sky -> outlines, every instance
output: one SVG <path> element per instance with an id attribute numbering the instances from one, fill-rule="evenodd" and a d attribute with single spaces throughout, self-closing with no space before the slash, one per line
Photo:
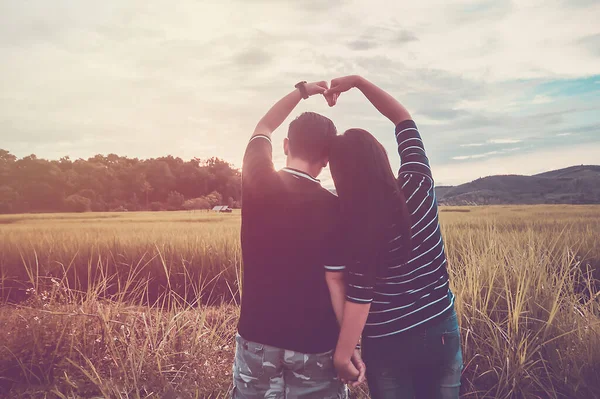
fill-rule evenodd
<path id="1" fill-rule="evenodd" d="M 74 159 L 109 153 L 142 158 L 172 155 L 185 159 L 220 157 L 240 167 L 244 149 L 257 122 L 272 104 L 291 91 L 298 81 L 330 80 L 341 75 L 360 74 L 385 89 L 407 107 L 420 129 L 438 185 L 458 184 L 493 174 L 531 174 L 578 164 L 600 164 L 600 23 L 600 0 L 492 0 L 426 1 L 266 0 L 178 1 L 0 0 L 0 147 L 20 157 L 32 154 L 52 160 L 68 155 Z M 395 169 L 399 164 L 393 132 L 394 126 L 377 112 L 357 90 L 343 94 L 334 108 L 329 108 L 320 96 L 302 102 L 273 137 L 275 165 L 282 168 L 285 162 L 281 144 L 291 119 L 304 111 L 316 111 L 331 118 L 340 132 L 356 126 L 372 132 L 385 146 Z M 332 185 L 327 171 L 322 175 L 323 185 Z"/>

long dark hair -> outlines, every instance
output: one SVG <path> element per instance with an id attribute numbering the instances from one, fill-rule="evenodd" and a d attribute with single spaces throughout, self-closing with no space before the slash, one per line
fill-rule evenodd
<path id="1" fill-rule="evenodd" d="M 404 196 L 392 171 L 386 151 L 373 135 L 362 129 L 350 129 L 333 140 L 329 159 L 331 171 L 341 207 L 343 230 L 345 234 L 351 260 L 374 266 L 380 263 L 376 259 L 389 245 L 391 228 L 397 233 L 399 228 L 403 237 L 394 242 L 396 247 L 401 243 L 403 248 L 401 256 L 406 261 L 411 252 L 410 233 L 411 223 Z M 368 269 L 375 273 L 375 267 Z"/>

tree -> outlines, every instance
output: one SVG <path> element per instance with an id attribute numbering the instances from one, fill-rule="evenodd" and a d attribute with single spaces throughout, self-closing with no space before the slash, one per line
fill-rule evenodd
<path id="1" fill-rule="evenodd" d="M 204 197 L 208 202 L 209 203 L 211 208 L 218 205 L 221 205 L 223 200 L 221 194 L 215 191 L 213 191 L 208 195 Z"/>
<path id="2" fill-rule="evenodd" d="M 176 191 L 171 191 L 168 196 L 167 201 L 167 205 L 174 210 L 178 210 L 182 208 L 185 199 L 183 195 Z"/>
<path id="3" fill-rule="evenodd" d="M 89 199 L 92 202 L 96 200 L 96 193 L 91 189 L 86 189 L 88 188 L 80 190 L 77 194 L 79 194 L 78 195 Z"/>
<path id="4" fill-rule="evenodd" d="M 161 211 L 165 210 L 165 209 L 162 203 L 157 201 L 150 203 L 150 210 L 155 211 Z"/>
<path id="5" fill-rule="evenodd" d="M 72 160 L 67 156 L 51 161 L 39 158 L 34 154 L 19 159 L 6 150 L 0 149 L 0 213 L 37 211 L 54 212 L 67 210 L 74 211 L 90 210 L 95 211 L 155 209 L 205 209 L 216 205 L 239 204 L 241 197 L 241 173 L 225 161 L 215 158 L 204 161 L 197 158 L 185 162 L 180 158 L 170 156 L 143 160 L 110 154 L 106 156 L 99 154 L 87 159 Z"/>
<path id="6" fill-rule="evenodd" d="M 200 198 L 195 198 L 184 201 L 183 208 L 187 210 L 198 210 L 209 209 L 211 208 L 210 204 L 206 198 L 202 197 L 198 197 Z"/>
<path id="7" fill-rule="evenodd" d="M 151 185 L 146 181 L 145 180 L 142 184 L 141 188 L 142 192 L 145 194 L 145 200 L 146 208 L 148 208 L 149 204 L 149 195 L 152 191 L 153 189 Z"/>
<path id="8" fill-rule="evenodd" d="M 3 149 L 0 149 L 0 164 L 7 164 L 14 163 L 17 159 L 17 157 L 12 154 L 8 151 Z"/>
<path id="9" fill-rule="evenodd" d="M 16 211 L 17 209 L 19 199 L 19 195 L 12 187 L 5 185 L 0 186 L 0 213 L 10 213 Z"/>
<path id="10" fill-rule="evenodd" d="M 88 198 L 81 196 L 82 195 L 73 194 L 66 198 L 64 202 L 65 206 L 65 210 L 71 212 L 87 212 L 91 211 L 91 205 L 92 201 Z"/>
<path id="11" fill-rule="evenodd" d="M 14 172 L 12 169 L 14 168 L 14 164 L 17 158 L 9 152 L 0 148 L 0 185 L 9 183 L 9 179 Z"/>
<path id="12" fill-rule="evenodd" d="M 154 189 L 150 197 L 156 201 L 165 201 L 169 192 L 174 188 L 175 183 L 175 179 L 169 166 L 165 161 L 155 161 L 151 162 L 146 173 L 147 179 L 150 184 Z"/>

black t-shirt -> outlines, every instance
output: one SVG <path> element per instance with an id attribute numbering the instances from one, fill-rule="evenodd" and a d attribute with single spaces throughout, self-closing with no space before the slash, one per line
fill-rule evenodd
<path id="1" fill-rule="evenodd" d="M 304 353 L 319 353 L 331 350 L 335 347 L 339 331 L 325 279 L 325 267 L 328 263 L 335 265 L 332 241 L 335 236 L 335 224 L 339 217 L 338 197 L 321 187 L 320 182 L 304 172 L 288 168 L 276 172 L 273 167 L 271 141 L 267 136 L 257 135 L 250 140 L 244 157 L 242 181 L 242 221 L 241 236 L 243 263 L 242 299 L 241 314 L 238 326 L 239 333 L 247 340 Z"/>

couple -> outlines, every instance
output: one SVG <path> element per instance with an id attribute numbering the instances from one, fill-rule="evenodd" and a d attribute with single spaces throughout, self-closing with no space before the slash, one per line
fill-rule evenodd
<path id="1" fill-rule="evenodd" d="M 348 76 L 332 80 L 330 89 L 326 82 L 299 83 L 294 90 L 276 103 L 258 123 L 247 147 L 243 164 L 243 204 L 241 238 L 244 265 L 241 308 L 233 370 L 233 398 L 347 398 L 346 383 L 355 386 L 367 379 L 372 398 L 458 398 L 462 365 L 459 329 L 449 282 L 432 177 L 421 137 L 407 110 L 388 93 L 362 77 Z M 360 90 L 376 109 L 394 124 L 401 164 L 397 179 L 392 171 L 384 147 L 364 129 L 351 129 L 338 136 L 332 120 L 315 113 L 304 113 L 290 123 L 284 144 L 287 166 L 277 173 L 273 167 L 271 136 L 301 100 L 320 94 L 334 107 L 340 94 L 353 88 Z M 338 196 L 322 188 L 317 177 L 329 162 Z"/>

